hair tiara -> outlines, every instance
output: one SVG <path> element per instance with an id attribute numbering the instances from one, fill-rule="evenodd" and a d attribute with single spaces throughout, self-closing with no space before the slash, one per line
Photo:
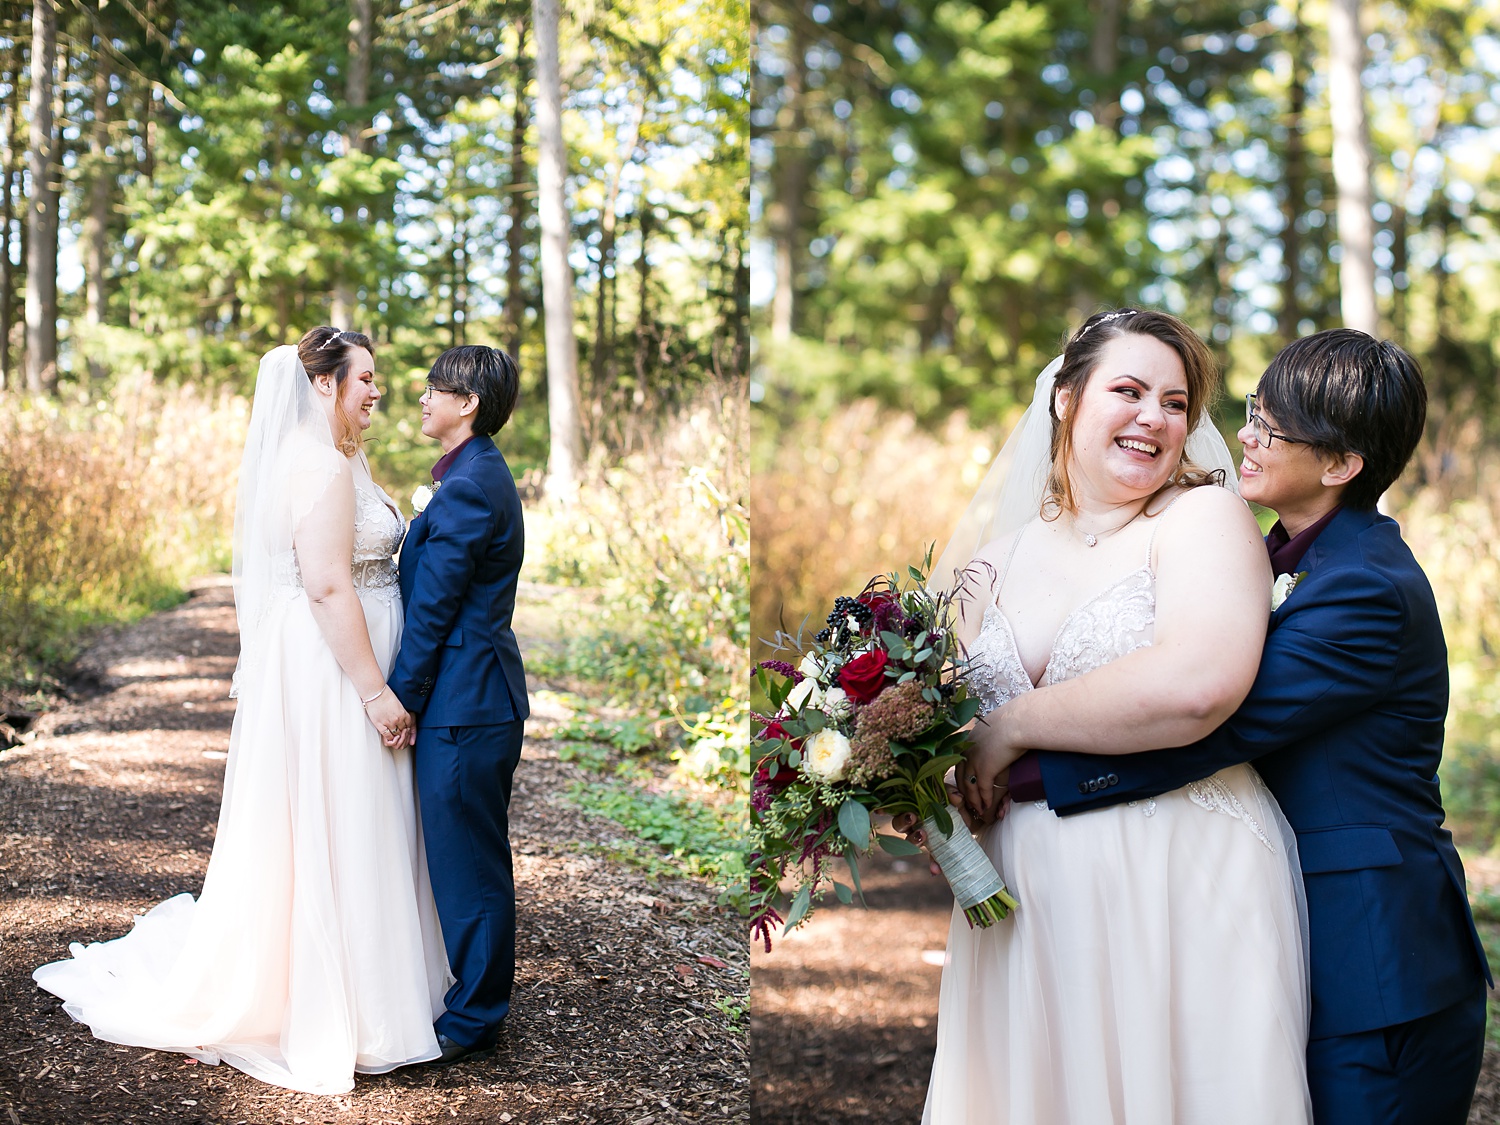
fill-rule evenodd
<path id="1" fill-rule="evenodd" d="M 1099 319 L 1084 327 L 1077 338 L 1079 341 L 1093 327 L 1136 314 L 1140 311 L 1133 309 L 1126 309 L 1103 315 Z"/>
<path id="2" fill-rule="evenodd" d="M 340 340 L 345 331 L 340 329 L 335 329 L 334 334 L 315 350 L 320 351 L 326 349 L 327 347 Z"/>

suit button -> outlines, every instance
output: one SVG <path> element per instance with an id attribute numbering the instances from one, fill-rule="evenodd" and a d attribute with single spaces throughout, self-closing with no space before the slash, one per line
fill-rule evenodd
<path id="1" fill-rule="evenodd" d="M 1106 778 L 1108 785 L 1113 786 L 1119 784 L 1119 779 L 1117 775 L 1111 772 Z"/>
<path id="2" fill-rule="evenodd" d="M 1078 789 L 1081 794 L 1086 794 L 1089 790 L 1089 784 L 1085 781 L 1080 781 L 1078 784 Z"/>
<path id="3" fill-rule="evenodd" d="M 1110 783 L 1107 777 L 1101 776 L 1095 780 L 1093 784 L 1096 789 L 1102 789 L 1107 788 Z"/>

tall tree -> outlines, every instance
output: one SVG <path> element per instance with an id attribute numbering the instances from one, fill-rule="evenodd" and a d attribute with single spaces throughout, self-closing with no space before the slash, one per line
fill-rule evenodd
<path id="1" fill-rule="evenodd" d="M 28 158 L 32 189 L 28 218 L 28 255 L 26 297 L 26 384 L 33 393 L 54 391 L 57 379 L 57 287 L 58 209 L 53 118 L 54 70 L 56 63 L 56 15 L 50 0 L 34 0 L 32 14 L 31 119 Z"/>
<path id="2" fill-rule="evenodd" d="M 1370 145 L 1362 80 L 1366 45 L 1360 27 L 1360 0 L 1332 0 L 1329 6 L 1330 107 L 1333 130 L 1333 168 L 1338 191 L 1337 230 L 1341 251 L 1339 267 L 1341 312 L 1345 326 L 1374 334 L 1379 333 L 1375 288 L 1374 229 Z"/>
<path id="3" fill-rule="evenodd" d="M 13 236 L 12 229 L 19 192 L 15 190 L 14 177 L 18 170 L 17 159 L 18 112 L 22 53 L 19 39 L 14 37 L 4 55 L 4 80 L 10 92 L 0 105 L 0 143 L 3 147 L 3 156 L 0 160 L 0 392 L 11 383 L 11 332 L 13 321 L 15 283 L 14 268 L 11 260 Z"/>
<path id="4" fill-rule="evenodd" d="M 1289 344 L 1299 336 L 1302 311 L 1299 290 L 1303 280 L 1301 235 L 1298 228 L 1306 203 L 1306 151 L 1304 135 L 1308 70 L 1306 29 L 1297 0 L 1289 8 L 1292 22 L 1288 36 L 1290 67 L 1285 120 L 1286 136 L 1282 162 L 1283 166 L 1282 227 L 1281 241 L 1283 265 L 1278 330 L 1283 345 Z"/>
<path id="5" fill-rule="evenodd" d="M 104 33 L 101 29 L 94 54 L 93 95 L 93 125 L 90 144 L 90 166 L 91 178 L 88 213 L 84 226 L 86 298 L 85 322 L 92 331 L 104 324 L 107 301 L 105 272 L 108 259 L 108 221 L 114 170 L 109 154 L 109 101 L 111 70 Z M 91 379 L 100 379 L 106 369 L 98 359 L 99 348 L 90 348 L 89 368 Z"/>
<path id="6" fill-rule="evenodd" d="M 370 125 L 368 106 L 370 77 L 374 36 L 372 0 L 350 0 L 350 14 L 345 95 L 349 117 L 344 138 L 344 154 L 359 152 L 368 154 L 371 150 Z M 340 272 L 336 279 L 332 301 L 331 318 L 337 327 L 350 327 L 355 314 L 356 296 L 353 285 L 346 272 Z"/>
<path id="7" fill-rule="evenodd" d="M 541 230 L 541 256 L 548 390 L 550 444 L 547 483 L 548 494 L 565 498 L 573 492 L 582 458 L 581 414 L 572 300 L 572 279 L 568 259 L 570 229 L 566 198 L 566 157 L 562 133 L 562 90 L 558 42 L 559 0 L 533 0 L 533 18 L 537 48 L 538 207 Z"/>
<path id="8" fill-rule="evenodd" d="M 507 235 L 506 287 L 503 310 L 506 347 L 512 356 L 519 360 L 524 328 L 526 301 L 523 287 L 522 256 L 527 239 L 525 225 L 529 213 L 528 198 L 530 174 L 526 158 L 526 134 L 528 125 L 527 98 L 530 76 L 527 61 L 527 20 L 519 16 L 516 20 L 516 54 L 514 106 L 511 122 L 511 154 L 508 190 L 509 204 L 509 227 Z"/>
<path id="9" fill-rule="evenodd" d="M 631 109 L 624 140 L 618 151 L 618 158 L 612 162 L 600 222 L 599 263 L 596 294 L 595 339 L 591 359 L 590 391 L 596 412 L 601 408 L 601 397 L 605 392 L 613 340 L 615 315 L 613 298 L 617 281 L 615 254 L 620 187 L 627 168 L 633 163 L 647 104 L 646 93 L 642 92 L 640 99 Z"/>

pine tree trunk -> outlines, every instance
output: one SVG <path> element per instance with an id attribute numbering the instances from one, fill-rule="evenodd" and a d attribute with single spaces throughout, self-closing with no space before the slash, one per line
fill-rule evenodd
<path id="1" fill-rule="evenodd" d="M 1338 196 L 1337 233 L 1341 247 L 1340 274 L 1341 313 L 1345 326 L 1375 335 L 1379 328 L 1375 293 L 1374 238 L 1370 150 L 1361 74 L 1364 60 L 1364 42 L 1359 19 L 1359 0 L 1332 0 L 1329 10 L 1330 104 L 1333 132 L 1333 164 Z"/>
<path id="2" fill-rule="evenodd" d="M 374 34 L 372 0 L 350 0 L 349 51 L 345 98 L 350 116 L 344 139 L 346 153 L 372 151 L 372 138 L 365 134 L 370 124 L 367 107 Z M 332 297 L 331 318 L 335 327 L 351 329 L 356 314 L 357 296 L 354 285 L 347 276 L 338 276 L 335 281 Z M 341 265 L 346 259 L 341 255 Z"/>
<path id="3" fill-rule="evenodd" d="M 3 157 L 0 161 L 0 391 L 4 391 L 11 383 L 10 336 L 12 326 L 14 281 L 11 255 L 15 197 L 13 193 L 14 137 L 17 99 L 11 98 L 0 104 L 0 144 L 4 145 Z M 12 91 L 19 91 L 21 62 L 19 43 L 13 43 L 6 53 L 5 74 Z"/>
<path id="4" fill-rule="evenodd" d="M 530 80 L 526 64 L 525 48 L 527 32 L 526 21 L 517 20 L 517 51 L 515 105 L 512 122 L 509 197 L 510 228 L 507 233 L 507 285 L 503 313 L 507 351 L 519 362 L 524 326 L 526 305 L 522 273 L 522 255 L 526 240 L 525 223 L 528 213 L 527 190 L 530 186 L 525 143 L 528 120 L 526 90 Z"/>
<path id="5" fill-rule="evenodd" d="M 55 184 L 53 121 L 54 73 L 56 62 L 56 19 L 50 0 L 33 0 L 32 39 L 31 126 L 28 156 L 33 194 L 28 211 L 28 256 L 26 298 L 26 384 L 33 393 L 54 392 L 57 380 L 57 282 L 58 195 Z"/>
<path id="6" fill-rule="evenodd" d="M 1114 130 L 1122 114 L 1115 75 L 1119 65 L 1119 46 L 1121 15 L 1121 0 L 1094 0 L 1090 5 L 1095 20 L 1090 43 L 1090 65 L 1099 81 L 1095 92 L 1100 96 L 1094 109 L 1094 115 L 1102 126 Z"/>
<path id="7" fill-rule="evenodd" d="M 1307 163 L 1303 132 L 1306 97 L 1306 33 L 1298 8 L 1294 4 L 1291 15 L 1293 22 L 1290 34 L 1291 75 L 1288 91 L 1288 105 L 1283 173 L 1285 192 L 1282 202 L 1283 228 L 1281 239 L 1283 261 L 1282 298 L 1278 322 L 1279 335 L 1284 346 L 1297 339 L 1302 313 L 1299 291 L 1302 280 L 1301 236 L 1297 226 L 1305 204 Z"/>
<path id="8" fill-rule="evenodd" d="M 576 341 L 572 300 L 572 279 L 567 256 L 571 233 L 565 195 L 566 159 L 562 133 L 562 91 L 558 42 L 559 0 L 532 0 L 537 50 L 538 203 L 541 229 L 541 263 L 547 368 L 550 442 L 546 490 L 553 496 L 566 499 L 574 493 L 582 456 Z"/>
<path id="9" fill-rule="evenodd" d="M 596 414 L 601 411 L 608 381 L 609 358 L 612 348 L 615 329 L 610 301 L 611 279 L 614 272 L 618 198 L 623 175 L 632 162 L 645 112 L 644 95 L 641 104 L 634 108 L 620 159 L 612 173 L 601 218 L 600 256 L 597 288 L 595 337 L 591 365 L 590 396 L 592 409 Z"/>
<path id="10" fill-rule="evenodd" d="M 807 45 L 804 37 L 794 25 L 784 81 L 784 106 L 777 129 L 779 136 L 775 152 L 775 191 L 766 213 L 773 242 L 775 281 L 771 305 L 771 340 L 777 344 L 791 339 L 796 327 L 796 293 L 800 272 L 802 229 L 812 165 L 811 157 L 802 138 L 806 131 L 804 62 Z"/>
<path id="11" fill-rule="evenodd" d="M 93 85 L 94 99 L 91 150 L 92 177 L 89 212 L 84 225 L 84 236 L 86 259 L 86 302 L 85 321 L 90 329 L 98 329 L 105 321 L 107 299 L 105 273 L 108 255 L 107 234 L 112 178 L 112 163 L 108 156 L 108 96 L 110 85 L 110 67 L 102 41 L 95 52 Z M 90 341 L 89 371 L 91 379 L 98 380 L 106 373 L 103 364 L 96 359 L 100 345 L 96 337 Z"/>

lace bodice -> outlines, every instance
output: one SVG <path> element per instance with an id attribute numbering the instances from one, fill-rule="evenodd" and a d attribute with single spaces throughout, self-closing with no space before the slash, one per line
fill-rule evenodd
<path id="1" fill-rule="evenodd" d="M 1066 617 L 1055 636 L 1050 657 L 1037 686 L 1066 681 L 1152 643 L 1155 606 L 1155 579 L 1148 565 L 1142 565 L 1078 607 Z M 993 601 L 985 610 L 979 635 L 969 647 L 971 665 L 965 681 L 987 712 L 1034 687 L 1021 661 L 1009 620 Z"/>
<path id="2" fill-rule="evenodd" d="M 356 592 L 362 597 L 372 593 L 387 597 L 399 597 L 399 580 L 393 557 L 402 543 L 405 532 L 405 523 L 388 503 L 385 495 L 373 482 L 355 476 L 355 523 L 351 570 Z M 303 584 L 295 551 L 288 551 L 274 559 L 277 584 L 300 588 Z"/>

